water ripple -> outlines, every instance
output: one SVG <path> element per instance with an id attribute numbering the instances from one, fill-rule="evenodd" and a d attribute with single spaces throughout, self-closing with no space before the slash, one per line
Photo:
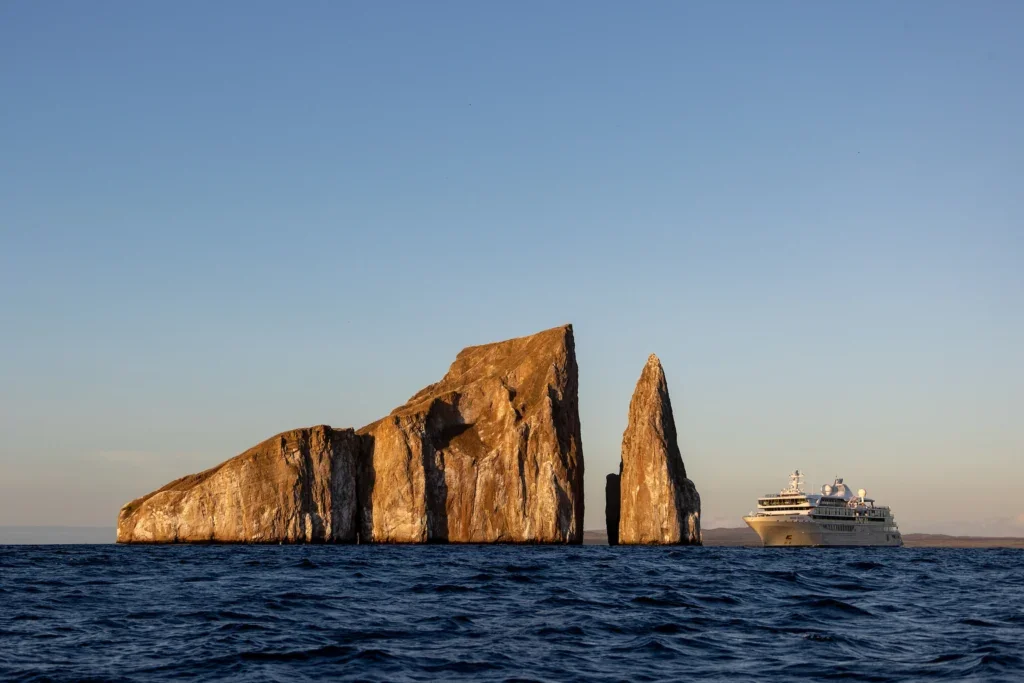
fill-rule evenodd
<path id="1" fill-rule="evenodd" d="M 273 680 L 466 681 L 789 680 L 826 677 L 862 681 L 973 680 L 1016 681 L 1024 664 L 1024 552 L 1019 550 L 877 549 L 835 550 L 692 548 L 352 546 L 166 547 L 70 546 L 0 547 L 0 679 L 25 681 L 136 680 Z"/>

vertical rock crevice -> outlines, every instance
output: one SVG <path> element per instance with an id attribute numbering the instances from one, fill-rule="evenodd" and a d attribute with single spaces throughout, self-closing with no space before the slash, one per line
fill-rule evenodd
<path id="1" fill-rule="evenodd" d="M 613 546 L 619 544 L 619 529 L 621 510 L 621 499 L 620 497 L 621 475 L 612 473 L 607 475 L 606 479 L 605 496 L 605 505 L 606 525 L 608 544 Z"/>

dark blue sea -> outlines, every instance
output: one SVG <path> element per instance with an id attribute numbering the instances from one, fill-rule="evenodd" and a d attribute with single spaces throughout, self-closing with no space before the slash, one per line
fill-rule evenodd
<path id="1" fill-rule="evenodd" d="M 385 681 L 613 681 L 710 680 L 791 681 L 842 678 L 860 681 L 1024 680 L 1024 551 L 993 549 L 808 549 L 432 546 L 189 546 L 129 547 L 109 546 L 0 546 L 0 679 L 25 681 L 214 680 L 257 681 L 348 680 Z"/>

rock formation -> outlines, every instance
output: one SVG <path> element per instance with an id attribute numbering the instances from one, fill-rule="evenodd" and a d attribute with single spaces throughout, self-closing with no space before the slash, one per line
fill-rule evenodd
<path id="1" fill-rule="evenodd" d="M 605 514 L 606 518 L 607 540 L 609 545 L 618 545 L 619 541 L 619 524 L 621 513 L 621 476 L 618 474 L 608 474 L 606 478 L 606 486 L 605 493 L 606 503 Z"/>
<path id="2" fill-rule="evenodd" d="M 623 436 L 620 482 L 621 511 L 617 531 L 619 544 L 700 544 L 700 498 L 692 481 L 688 480 L 677 442 L 677 435 L 665 375 L 659 359 L 652 354 L 643 370 L 630 403 L 628 424 Z"/>
<path id="3" fill-rule="evenodd" d="M 358 431 L 373 440 L 360 477 L 360 535 L 367 540 L 394 542 L 513 542 L 582 543 L 583 503 L 583 464 L 577 394 L 578 376 L 571 325 L 527 337 L 464 349 L 441 381 L 422 390 L 386 418 Z"/>
<path id="4" fill-rule="evenodd" d="M 117 542 L 350 542 L 356 540 L 356 472 L 362 441 L 352 429 L 338 430 L 324 425 L 282 433 L 211 469 L 176 480 L 156 491 L 125 505 L 118 515 Z"/>
<path id="5" fill-rule="evenodd" d="M 323 426 L 283 433 L 208 471 L 180 479 L 123 507 L 118 522 L 118 542 L 457 542 L 582 543 L 583 530 L 583 458 L 578 411 L 578 377 L 572 328 L 568 325 L 522 338 L 464 349 L 441 381 L 424 389 L 385 418 L 355 432 Z"/>

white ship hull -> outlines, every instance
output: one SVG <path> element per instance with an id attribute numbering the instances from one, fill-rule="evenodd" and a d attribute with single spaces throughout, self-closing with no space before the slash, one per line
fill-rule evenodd
<path id="1" fill-rule="evenodd" d="M 877 522 L 857 520 L 844 520 L 837 522 L 817 520 L 805 515 L 749 516 L 742 518 L 760 537 L 765 547 L 877 546 L 898 547 L 903 545 L 900 533 L 886 530 L 886 526 Z"/>

